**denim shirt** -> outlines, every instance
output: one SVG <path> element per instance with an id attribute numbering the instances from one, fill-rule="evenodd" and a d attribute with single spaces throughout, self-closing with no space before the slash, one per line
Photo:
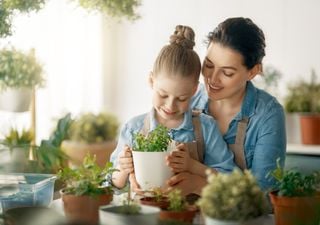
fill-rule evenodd
<path id="1" fill-rule="evenodd" d="M 214 121 L 212 117 L 205 114 L 199 114 L 203 134 L 204 142 L 205 149 L 203 150 L 204 154 L 204 164 L 221 172 L 231 172 L 235 166 L 233 158 L 233 154 L 229 151 L 225 142 L 223 139 L 215 121 Z M 145 117 L 146 117 L 147 113 L 140 115 L 133 118 L 122 127 L 120 133 L 117 146 L 113 153 L 111 155 L 110 161 L 116 166 L 119 153 L 123 150 L 125 145 L 132 147 L 133 139 L 133 134 L 140 132 L 143 126 Z M 184 119 L 181 125 L 177 128 L 170 129 L 169 134 L 174 141 L 181 142 L 191 142 L 195 140 L 194 131 L 192 121 L 192 111 L 190 110 L 184 114 Z M 156 128 L 157 124 L 158 124 L 154 116 L 154 110 L 153 108 L 149 116 L 150 120 L 150 131 Z"/>
<path id="2" fill-rule="evenodd" d="M 280 158 L 280 164 L 283 168 L 285 159 L 286 143 L 285 116 L 283 108 L 274 97 L 264 91 L 254 87 L 251 81 L 247 81 L 246 92 L 241 108 L 241 111 L 234 117 L 229 125 L 227 132 L 223 136 L 223 138 L 227 144 L 234 144 L 237 130 L 238 121 L 245 117 L 249 117 L 249 121 L 244 142 L 245 160 L 246 158 L 247 169 L 250 169 L 257 179 L 260 186 L 263 190 L 267 190 L 275 184 L 275 180 L 267 176 L 268 173 L 276 168 L 276 162 L 277 158 Z M 197 93 L 192 97 L 191 107 L 202 110 L 204 113 L 208 114 L 208 96 L 203 84 L 201 84 L 198 89 Z"/>

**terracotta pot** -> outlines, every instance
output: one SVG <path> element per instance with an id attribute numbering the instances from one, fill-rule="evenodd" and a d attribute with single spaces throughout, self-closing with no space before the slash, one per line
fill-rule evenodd
<path id="1" fill-rule="evenodd" d="M 169 202 L 167 197 L 163 197 L 159 200 L 156 199 L 156 197 L 144 197 L 140 199 L 140 203 L 143 205 L 146 205 L 158 207 L 164 210 L 168 208 L 169 204 Z"/>
<path id="2" fill-rule="evenodd" d="M 82 164 L 84 158 L 87 154 L 88 153 L 91 155 L 96 155 L 96 160 L 97 164 L 101 167 L 104 167 L 107 161 L 108 162 L 109 161 L 111 153 L 113 152 L 116 147 L 116 141 L 103 142 L 103 143 L 84 144 L 79 142 L 71 141 L 63 141 L 61 146 L 62 150 L 66 153 L 66 155 L 70 157 L 69 166 L 78 166 Z"/>
<path id="3" fill-rule="evenodd" d="M 310 115 L 305 114 L 300 116 L 301 134 L 302 142 L 303 144 L 312 145 L 319 145 L 320 143 L 320 114 L 316 114 Z"/>
<path id="4" fill-rule="evenodd" d="M 275 191 L 269 194 L 274 209 L 275 221 L 276 225 L 291 225 L 295 224 L 314 225 L 318 225 L 320 220 L 320 192 L 316 196 L 306 197 L 293 197 L 277 196 Z"/>
<path id="5" fill-rule="evenodd" d="M 96 225 L 99 221 L 99 207 L 105 205 L 109 204 L 113 199 L 113 195 L 108 194 L 100 195 L 95 198 L 90 196 L 78 196 L 67 194 L 65 194 L 62 189 L 61 193 L 64 208 L 64 212 L 67 219 L 71 222 L 80 222 L 84 224 Z"/>
<path id="6" fill-rule="evenodd" d="M 192 223 L 193 221 L 193 219 L 196 213 L 196 210 L 191 210 L 179 211 L 175 211 L 161 210 L 159 215 L 159 219 L 162 220 L 179 221 L 183 222 Z"/>

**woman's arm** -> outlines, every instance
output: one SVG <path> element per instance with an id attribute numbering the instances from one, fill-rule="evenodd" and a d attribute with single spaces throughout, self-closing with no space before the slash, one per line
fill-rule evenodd
<path id="1" fill-rule="evenodd" d="M 257 139 L 252 160 L 252 164 L 251 169 L 257 180 L 260 186 L 263 190 L 267 190 L 271 188 L 275 184 L 275 180 L 267 176 L 269 172 L 274 170 L 277 166 L 276 162 L 279 157 L 280 159 L 280 164 L 283 168 L 284 165 L 286 148 L 286 141 L 285 118 L 283 109 L 280 104 L 273 105 L 265 113 L 260 123 L 260 128 L 258 132 Z"/>

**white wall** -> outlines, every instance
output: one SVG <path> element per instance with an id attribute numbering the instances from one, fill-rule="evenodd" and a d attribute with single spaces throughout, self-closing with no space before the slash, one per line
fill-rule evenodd
<path id="1" fill-rule="evenodd" d="M 114 93 L 109 97 L 105 98 L 105 105 L 118 113 L 122 121 L 128 120 L 134 115 L 147 111 L 151 106 L 151 91 L 147 83 L 147 76 L 152 67 L 153 63 L 158 52 L 168 39 L 176 24 L 184 24 L 193 27 L 196 33 L 196 50 L 203 59 L 206 48 L 204 43 L 205 37 L 218 23 L 229 17 L 241 16 L 250 18 L 264 30 L 267 44 L 266 55 L 263 63 L 273 65 L 281 71 L 284 76 L 279 85 L 279 92 L 280 96 L 284 95 L 287 83 L 302 77 L 307 77 L 313 67 L 320 75 L 320 31 L 317 23 L 320 19 L 319 11 L 320 7 L 320 1 L 314 0 L 271 0 L 267 1 L 247 0 L 160 0 L 144 0 L 140 9 L 142 18 L 134 23 L 127 22 L 120 25 L 108 25 L 107 30 L 112 31 L 112 37 L 106 35 L 113 50 L 118 51 L 108 51 L 108 44 L 104 50 L 113 57 L 113 67 L 104 71 L 107 77 L 108 71 L 112 71 L 112 82 L 107 78 L 106 85 L 106 93 Z"/>

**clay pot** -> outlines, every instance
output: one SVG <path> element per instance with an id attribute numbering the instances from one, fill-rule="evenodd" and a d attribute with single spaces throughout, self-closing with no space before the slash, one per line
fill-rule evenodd
<path id="1" fill-rule="evenodd" d="M 159 200 L 155 198 L 157 197 L 144 197 L 140 199 L 140 203 L 143 205 L 146 205 L 158 207 L 163 210 L 167 209 L 169 205 L 169 202 L 167 197 L 163 197 Z"/>
<path id="2" fill-rule="evenodd" d="M 301 139 L 303 144 L 312 145 L 319 145 L 320 143 L 320 138 L 319 134 L 320 126 L 320 114 L 315 114 L 311 115 L 305 114 L 300 116 L 301 137 Z"/>
<path id="3" fill-rule="evenodd" d="M 320 192 L 316 196 L 300 197 L 295 197 L 277 196 L 275 191 L 269 194 L 273 207 L 274 207 L 275 223 L 277 225 L 290 225 L 295 224 L 314 225 L 318 225 L 320 220 Z"/>
<path id="4" fill-rule="evenodd" d="M 71 166 L 78 166 L 82 164 L 84 158 L 88 153 L 91 155 L 96 155 L 96 160 L 97 164 L 101 167 L 105 166 L 106 162 L 108 162 L 111 154 L 114 150 L 116 147 L 116 141 L 103 142 L 103 143 L 84 144 L 79 142 L 71 141 L 63 141 L 61 146 L 62 150 L 66 153 L 66 155 L 70 157 L 69 164 Z"/>
<path id="5" fill-rule="evenodd" d="M 61 194 L 66 218 L 71 222 L 79 222 L 90 225 L 95 225 L 99 223 L 99 207 L 104 205 L 108 205 L 113 199 L 113 195 L 109 194 L 99 195 L 95 197 L 87 196 L 77 196 L 69 194 L 65 194 L 62 189 L 59 194 Z"/>
<path id="6" fill-rule="evenodd" d="M 160 211 L 159 218 L 161 220 L 174 221 L 172 220 L 177 221 L 189 223 L 192 223 L 196 213 L 196 210 L 188 210 L 190 209 L 183 211 L 172 211 L 164 210 Z"/>

